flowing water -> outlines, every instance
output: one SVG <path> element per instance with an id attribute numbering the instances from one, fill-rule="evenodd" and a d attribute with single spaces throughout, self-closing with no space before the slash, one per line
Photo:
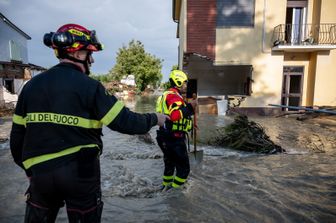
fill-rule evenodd
<path id="1" fill-rule="evenodd" d="M 286 149 L 287 154 L 264 155 L 247 153 L 223 148 L 207 146 L 205 142 L 215 134 L 214 129 L 232 122 L 232 117 L 224 116 L 200 115 L 199 119 L 198 148 L 203 150 L 205 155 L 203 161 L 200 165 L 192 166 L 190 177 L 185 187 L 181 190 L 173 190 L 163 193 L 159 190 L 163 168 L 162 154 L 155 141 L 155 133 L 156 127 L 149 132 L 154 144 L 149 137 L 124 135 L 104 128 L 104 151 L 101 157 L 103 199 L 105 203 L 102 222 L 336 222 L 336 136 L 334 126 L 306 123 L 297 121 L 292 118 L 252 118 L 266 128 L 266 133 L 270 135 L 272 140 Z M 0 163 L 2 170 L 0 174 L 0 222 L 23 222 L 25 196 L 23 196 L 28 183 L 21 170 L 13 164 L 6 142 L 0 149 Z M 153 98 L 143 98 L 136 101 L 125 102 L 131 109 L 141 112 L 153 112 L 155 103 Z M 67 222 L 65 211 L 61 210 L 57 222 Z M 1 128 L 8 128 L 8 125 L 1 124 Z"/>

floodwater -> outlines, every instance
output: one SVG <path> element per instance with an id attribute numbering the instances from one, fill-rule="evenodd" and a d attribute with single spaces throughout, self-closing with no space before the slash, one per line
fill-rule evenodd
<path id="1" fill-rule="evenodd" d="M 200 115 L 199 119 L 198 148 L 204 150 L 204 158 L 202 163 L 192 167 L 191 173 L 185 188 L 181 190 L 173 190 L 163 193 L 159 191 L 163 167 L 162 154 L 156 143 L 152 144 L 142 136 L 133 136 L 120 134 L 104 128 L 104 151 L 101 157 L 103 200 L 105 204 L 102 218 L 102 222 L 336 222 L 336 127 L 323 123 L 300 122 L 292 118 L 251 118 L 266 128 L 266 132 L 275 143 L 279 144 L 288 151 L 284 154 L 266 155 L 254 154 L 216 147 L 207 146 L 206 142 L 215 134 L 215 128 L 228 124 L 232 121 L 232 117 L 226 116 Z M 28 183 L 22 171 L 15 166 L 11 158 L 7 143 L 2 143 L 0 147 L 0 222 L 23 222 L 25 203 L 24 193 Z M 127 103 L 131 109 L 142 112 L 154 112 L 154 98 L 143 98 L 143 99 Z M 65 211 L 61 210 L 56 222 L 67 222 Z M 10 122 L 2 120 L 0 124 L 2 130 L 10 128 Z M 155 127 L 149 132 L 155 142 Z"/>

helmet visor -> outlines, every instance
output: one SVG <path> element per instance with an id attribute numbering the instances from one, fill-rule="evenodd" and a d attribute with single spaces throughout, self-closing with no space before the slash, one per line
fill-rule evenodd
<path id="1" fill-rule="evenodd" d="M 103 49 L 103 45 L 100 43 L 96 34 L 96 32 L 97 31 L 93 30 L 91 31 L 90 32 L 90 36 L 89 45 L 87 48 L 89 49 L 89 47 L 91 45 L 96 49 L 93 51 L 99 51 Z"/>
<path id="2" fill-rule="evenodd" d="M 90 35 L 84 33 L 77 30 L 72 30 L 74 29 L 68 31 L 73 34 L 74 42 L 76 42 L 80 43 L 84 45 L 86 49 L 93 51 L 99 51 L 103 49 L 103 46 L 98 40 L 95 30 L 90 31 Z"/>

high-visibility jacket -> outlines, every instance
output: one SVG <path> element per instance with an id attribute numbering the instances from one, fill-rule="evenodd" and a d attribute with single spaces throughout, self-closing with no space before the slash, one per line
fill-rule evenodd
<path id="1" fill-rule="evenodd" d="M 101 83 L 89 77 L 80 71 L 76 65 L 69 63 L 61 63 L 40 74 L 31 79 L 23 88 L 18 100 L 13 120 L 13 124 L 10 139 L 10 148 L 15 162 L 20 166 L 27 170 L 32 167 L 41 163 L 46 163 L 57 158 L 61 158 L 79 151 L 83 148 L 90 148 L 98 150 L 101 154 L 103 146 L 101 138 L 103 125 L 107 125 L 110 129 L 129 134 L 143 134 L 149 131 L 151 127 L 157 124 L 157 118 L 156 114 L 140 114 L 132 112 L 113 96 L 108 93 Z"/>
<path id="2" fill-rule="evenodd" d="M 156 107 L 156 111 L 167 115 L 170 117 L 170 121 L 167 123 L 172 122 L 171 128 L 170 126 L 168 130 L 175 131 L 189 132 L 192 128 L 192 122 L 191 115 L 193 114 L 193 110 L 190 105 L 188 107 L 186 103 L 183 99 L 179 92 L 176 88 L 170 88 L 161 95 L 157 100 Z"/>

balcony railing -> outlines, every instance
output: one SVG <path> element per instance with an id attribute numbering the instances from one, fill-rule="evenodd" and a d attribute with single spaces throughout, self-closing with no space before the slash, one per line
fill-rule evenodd
<path id="1" fill-rule="evenodd" d="M 272 41 L 273 47 L 281 45 L 285 46 L 289 46 L 322 45 L 336 45 L 336 23 L 332 24 L 281 24 L 275 27 L 273 33 Z"/>

